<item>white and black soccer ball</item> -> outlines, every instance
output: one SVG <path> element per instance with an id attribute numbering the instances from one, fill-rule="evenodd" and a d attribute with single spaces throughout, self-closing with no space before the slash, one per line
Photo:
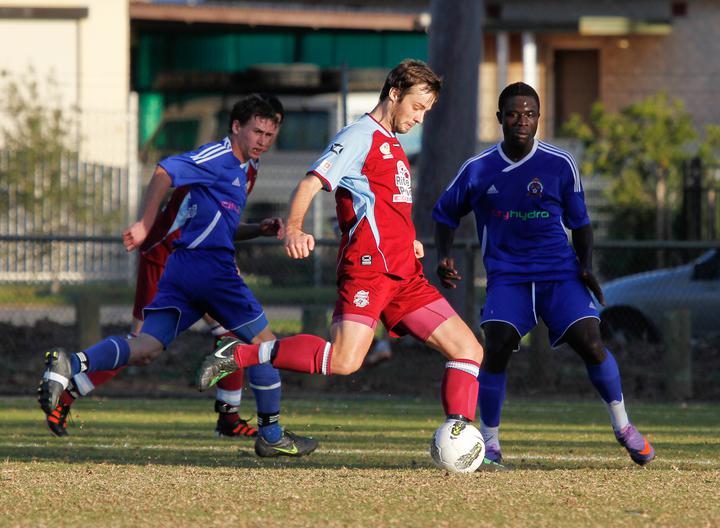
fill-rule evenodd
<path id="1" fill-rule="evenodd" d="M 480 431 L 471 424 L 460 420 L 448 420 L 434 432 L 430 445 L 430 456 L 437 467 L 458 473 L 472 473 L 482 464 L 485 453 L 485 446 Z"/>

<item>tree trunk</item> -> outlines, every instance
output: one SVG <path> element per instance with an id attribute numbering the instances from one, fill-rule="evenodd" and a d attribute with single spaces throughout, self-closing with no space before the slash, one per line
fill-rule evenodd
<path id="1" fill-rule="evenodd" d="M 421 157 L 416 172 L 419 184 L 416 189 L 415 212 L 414 219 L 419 239 L 433 239 L 434 223 L 431 216 L 431 211 L 437 199 L 456 174 L 463 162 L 475 153 L 477 137 L 478 89 L 479 66 L 481 57 L 483 2 L 479 0 L 431 0 L 432 21 L 429 31 L 429 64 L 443 79 L 443 88 L 438 101 L 426 117 L 423 133 Z M 474 314 L 464 313 L 470 304 L 466 298 L 467 288 L 459 287 L 446 297 L 467 321 Z M 466 218 L 456 235 L 456 240 L 475 237 L 474 222 Z M 434 251 L 429 251 L 424 261 L 426 276 L 433 281 L 435 277 L 436 259 Z M 462 251 L 458 251 L 456 261 L 458 265 L 463 265 Z M 473 277 L 459 269 L 465 281 L 472 281 Z"/>

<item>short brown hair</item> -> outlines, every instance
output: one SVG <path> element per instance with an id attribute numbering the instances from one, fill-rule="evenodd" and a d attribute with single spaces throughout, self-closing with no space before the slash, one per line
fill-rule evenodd
<path id="1" fill-rule="evenodd" d="M 401 100 L 412 87 L 416 85 L 423 84 L 427 85 L 427 92 L 432 93 L 437 98 L 440 92 L 442 85 L 442 79 L 424 62 L 419 60 L 409 59 L 405 59 L 390 71 L 380 94 L 380 101 L 387 99 L 391 88 L 397 88 L 400 92 L 399 100 Z"/>

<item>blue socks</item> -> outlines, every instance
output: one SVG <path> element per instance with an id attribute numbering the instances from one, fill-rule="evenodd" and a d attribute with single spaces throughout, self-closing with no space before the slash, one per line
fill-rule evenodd
<path id="1" fill-rule="evenodd" d="M 479 391 L 478 402 L 482 421 L 486 426 L 493 427 L 499 426 L 502 407 L 505 397 L 507 378 L 505 372 L 494 374 L 489 373 L 481 369 L 478 377 L 479 385 Z"/>
<path id="2" fill-rule="evenodd" d="M 77 354 L 72 354 L 70 358 L 73 376 L 85 370 L 91 372 L 113 370 L 127 364 L 130 356 L 130 348 L 128 342 L 123 338 L 119 336 L 111 336 L 90 347 L 81 353 Z M 84 353 L 85 358 L 81 357 Z"/>
<path id="3" fill-rule="evenodd" d="M 590 380 L 597 390 L 605 403 L 620 402 L 623 400 L 620 375 L 617 363 L 613 355 L 609 350 L 605 349 L 607 355 L 605 360 L 601 363 L 597 365 L 586 364 L 587 371 Z"/>
<path id="4" fill-rule="evenodd" d="M 253 391 L 256 401 L 258 419 L 259 433 L 263 439 L 270 443 L 276 443 L 281 439 L 283 433 L 279 423 L 281 392 L 281 381 L 279 371 L 270 364 L 266 363 L 252 366 L 247 369 L 250 387 Z"/>

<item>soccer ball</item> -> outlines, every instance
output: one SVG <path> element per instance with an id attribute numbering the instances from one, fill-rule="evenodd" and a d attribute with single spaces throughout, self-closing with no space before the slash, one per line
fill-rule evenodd
<path id="1" fill-rule="evenodd" d="M 458 473 L 472 473 L 482 464 L 485 452 L 485 446 L 480 431 L 469 423 L 459 420 L 448 420 L 434 432 L 430 445 L 430 456 L 437 467 Z"/>

